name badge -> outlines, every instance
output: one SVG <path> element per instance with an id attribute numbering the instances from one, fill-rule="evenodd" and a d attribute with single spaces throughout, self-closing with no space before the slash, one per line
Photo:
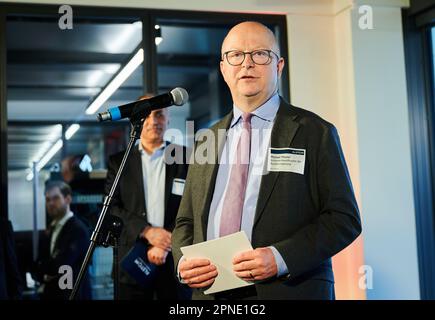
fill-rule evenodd
<path id="1" fill-rule="evenodd" d="M 175 178 L 173 181 L 172 192 L 173 194 L 181 196 L 183 195 L 185 183 L 185 179 L 183 179 Z"/>
<path id="2" fill-rule="evenodd" d="M 268 172 L 278 172 L 280 171 L 285 172 L 291 172 L 300 174 L 304 174 L 305 161 L 306 151 L 305 149 L 285 148 L 270 148 L 270 152 L 268 162 Z"/>

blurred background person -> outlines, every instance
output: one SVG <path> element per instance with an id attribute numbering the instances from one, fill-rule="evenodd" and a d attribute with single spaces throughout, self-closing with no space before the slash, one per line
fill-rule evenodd
<path id="1" fill-rule="evenodd" d="M 110 213 L 123 219 L 124 227 L 121 236 L 119 253 L 120 263 L 139 238 L 148 244 L 147 258 L 149 262 L 158 266 L 152 284 L 144 288 L 137 283 L 131 276 L 119 266 L 119 299 L 123 300 L 182 299 L 190 299 L 190 290 L 180 285 L 174 274 L 174 269 L 171 251 L 171 233 L 175 225 L 175 221 L 183 190 L 188 167 L 184 157 L 186 153 L 186 147 L 171 144 L 171 149 L 178 155 L 183 154 L 183 163 L 166 164 L 165 159 L 165 152 L 169 151 L 169 142 L 165 142 L 163 137 L 169 122 L 168 109 L 153 110 L 144 121 L 139 142 L 133 149 L 128 158 L 111 206 Z M 105 193 L 108 194 L 112 185 L 125 151 L 110 156 Z M 142 99 L 151 98 L 150 94 L 138 98 Z"/>
<path id="2" fill-rule="evenodd" d="M 69 185 L 61 181 L 49 181 L 46 186 L 45 191 L 46 208 L 49 216 L 52 220 L 49 227 L 47 240 L 41 249 L 34 276 L 42 285 L 40 289 L 41 295 L 41 299 L 48 300 L 67 300 L 72 290 L 68 289 L 62 289 L 59 285 L 59 279 L 66 273 L 60 273 L 58 269 L 62 266 L 67 266 L 71 267 L 73 274 L 72 283 L 74 284 L 85 256 L 89 243 L 90 235 L 87 228 L 80 219 L 78 219 L 70 209 L 70 204 L 72 200 L 72 191 Z M 86 273 L 76 298 L 83 300 L 91 299 L 91 288 L 89 278 Z"/>

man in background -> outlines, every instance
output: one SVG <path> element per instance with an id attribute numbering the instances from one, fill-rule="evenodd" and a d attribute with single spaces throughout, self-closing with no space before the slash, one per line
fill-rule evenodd
<path id="1" fill-rule="evenodd" d="M 88 229 L 81 220 L 78 219 L 70 209 L 70 205 L 72 200 L 72 191 L 69 185 L 61 181 L 49 181 L 46 186 L 45 191 L 46 208 L 49 216 L 52 220 L 49 227 L 48 234 L 48 242 L 42 249 L 42 254 L 38 260 L 38 264 L 36 270 L 36 279 L 42 283 L 42 292 L 41 299 L 48 300 L 67 300 L 73 290 L 67 288 L 63 289 L 67 281 L 62 280 L 62 285 L 59 284 L 60 277 L 64 275 L 66 271 L 59 269 L 63 266 L 72 268 L 72 284 L 74 284 L 85 256 L 89 243 L 90 235 Z M 78 300 L 91 299 L 91 292 L 90 279 L 86 273 L 76 297 Z"/>
<path id="2" fill-rule="evenodd" d="M 174 276 L 174 269 L 171 251 L 171 235 L 179 205 L 184 188 L 184 183 L 187 173 L 187 162 L 167 164 L 165 160 L 165 155 L 169 150 L 169 143 L 164 141 L 163 137 L 169 122 L 168 109 L 160 109 L 152 111 L 144 121 L 139 142 L 132 150 L 128 158 L 111 206 L 110 213 L 119 217 L 124 221 L 124 227 L 121 235 L 119 255 L 121 260 L 138 241 L 145 241 L 148 245 L 147 253 L 148 261 L 157 266 L 156 274 L 153 278 L 153 283 L 145 287 L 140 286 L 120 265 L 119 284 L 119 296 L 120 300 L 185 299 L 190 299 L 190 290 L 182 287 Z M 125 151 L 123 151 L 110 157 L 105 191 L 108 195 Z M 171 145 L 171 149 L 179 155 L 186 155 L 186 148 L 182 146 Z M 152 96 L 146 95 L 139 99 L 146 99 Z"/>

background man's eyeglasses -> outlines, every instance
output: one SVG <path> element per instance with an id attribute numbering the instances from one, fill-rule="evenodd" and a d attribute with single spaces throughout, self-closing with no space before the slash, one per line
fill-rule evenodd
<path id="1" fill-rule="evenodd" d="M 249 54 L 253 62 L 258 65 L 265 65 L 269 64 L 272 60 L 272 54 L 276 56 L 277 60 L 279 60 L 279 56 L 271 50 L 263 49 L 259 50 L 255 50 L 250 52 L 246 52 L 234 50 L 225 52 L 223 55 L 226 59 L 229 64 L 233 66 L 237 66 L 241 65 L 244 61 L 247 54 Z"/>

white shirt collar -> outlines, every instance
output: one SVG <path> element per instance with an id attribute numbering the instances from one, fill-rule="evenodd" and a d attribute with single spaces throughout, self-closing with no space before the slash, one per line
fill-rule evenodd
<path id="1" fill-rule="evenodd" d="M 61 227 L 74 215 L 72 211 L 70 211 L 66 213 L 64 217 L 57 221 L 55 219 L 52 223 L 52 226 L 55 226 L 57 228 Z"/>
<path id="2" fill-rule="evenodd" d="M 165 141 L 163 141 L 163 142 L 159 147 L 155 149 L 153 153 L 150 156 L 144 149 L 142 144 L 139 139 L 138 142 L 138 149 L 141 154 L 142 155 L 146 155 L 152 157 L 153 155 L 157 155 L 161 153 L 163 153 L 162 152 L 166 145 Z"/>
<path id="3" fill-rule="evenodd" d="M 272 122 L 275 117 L 279 107 L 280 101 L 278 93 L 273 94 L 268 100 L 259 107 L 252 112 L 252 114 L 261 119 L 267 121 Z M 231 127 L 238 123 L 243 113 L 244 112 L 235 105 L 233 105 L 233 118 L 231 123 Z"/>

